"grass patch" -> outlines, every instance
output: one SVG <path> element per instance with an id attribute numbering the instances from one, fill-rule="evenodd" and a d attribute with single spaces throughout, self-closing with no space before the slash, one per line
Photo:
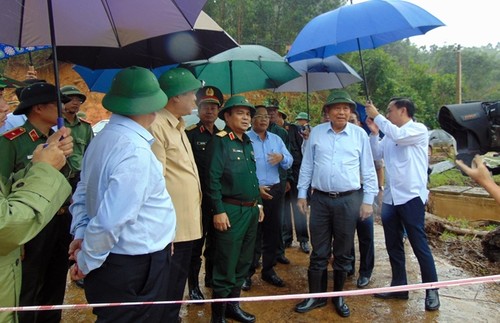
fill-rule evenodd
<path id="1" fill-rule="evenodd" d="M 440 235 L 440 239 L 445 242 L 454 241 L 457 239 L 457 234 L 454 233 L 447 230 L 444 230 L 442 234 Z"/>
<path id="2" fill-rule="evenodd" d="M 462 175 L 462 174 L 458 169 L 454 168 L 438 174 L 430 174 L 429 180 L 428 187 L 431 188 L 447 185 L 464 186 L 478 186 L 474 181 L 467 176 Z"/>

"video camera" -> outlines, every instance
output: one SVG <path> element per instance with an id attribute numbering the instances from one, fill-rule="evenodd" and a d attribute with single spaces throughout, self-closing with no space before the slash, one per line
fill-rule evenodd
<path id="1" fill-rule="evenodd" d="M 438 121 L 442 129 L 451 134 L 455 139 L 457 143 L 457 159 L 463 160 L 466 164 L 470 166 L 473 158 L 476 154 L 483 155 L 489 152 L 500 152 L 500 101 L 490 101 L 488 102 L 475 102 L 459 104 L 454 104 L 442 106 L 438 112 Z M 500 173 L 500 166 L 486 163 L 494 175 Z"/>

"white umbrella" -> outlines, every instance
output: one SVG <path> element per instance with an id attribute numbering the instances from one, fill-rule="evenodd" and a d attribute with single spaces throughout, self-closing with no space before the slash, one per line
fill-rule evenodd
<path id="1" fill-rule="evenodd" d="M 328 89 L 343 88 L 354 83 L 361 82 L 362 78 L 358 74 L 352 67 L 334 55 L 326 58 L 311 58 L 289 63 L 301 76 L 286 83 L 275 89 L 275 92 L 303 92 L 307 93 L 307 112 L 309 115 L 309 92 Z"/>

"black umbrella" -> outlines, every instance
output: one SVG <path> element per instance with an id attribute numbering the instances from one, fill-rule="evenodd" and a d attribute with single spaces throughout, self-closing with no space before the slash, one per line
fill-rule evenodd
<path id="1" fill-rule="evenodd" d="M 201 12 L 192 30 L 182 31 L 143 40 L 130 44 L 121 48 L 99 47 L 57 46 L 58 60 L 83 66 L 94 70 L 99 69 L 108 69 L 123 68 L 135 65 L 149 68 L 153 68 L 194 60 L 207 59 L 224 51 L 238 46 L 237 42 L 230 36 L 211 18 L 206 13 Z"/>

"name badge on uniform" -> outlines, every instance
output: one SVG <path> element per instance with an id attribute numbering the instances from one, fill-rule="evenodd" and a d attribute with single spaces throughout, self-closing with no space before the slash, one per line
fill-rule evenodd
<path id="1" fill-rule="evenodd" d="M 232 151 L 238 153 L 243 153 L 243 150 L 241 150 L 233 148 Z"/>

